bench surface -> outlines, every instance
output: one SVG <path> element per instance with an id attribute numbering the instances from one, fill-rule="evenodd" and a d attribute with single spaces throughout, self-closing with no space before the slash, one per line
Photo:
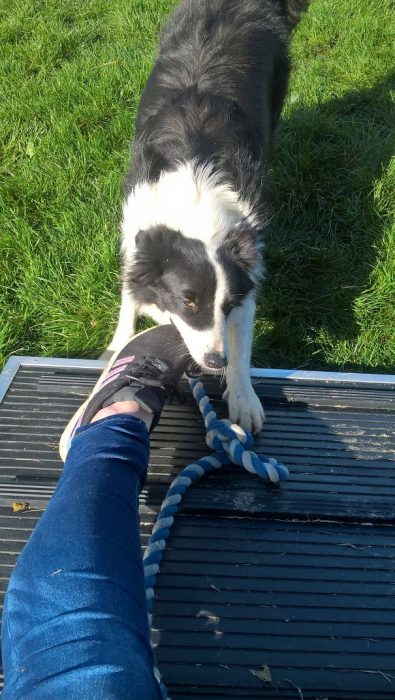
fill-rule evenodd
<path id="1" fill-rule="evenodd" d="M 276 373 L 253 380 L 265 406 L 267 421 L 254 448 L 285 463 L 290 471 L 289 481 L 280 487 L 266 484 L 237 467 L 227 467 L 210 475 L 189 491 L 171 534 L 158 580 L 153 626 L 159 665 L 173 700 L 217 700 L 228 698 L 388 700 L 395 697 L 395 377 L 350 377 L 300 373 L 290 377 Z M 56 448 L 63 427 L 94 384 L 101 369 L 102 362 L 12 358 L 0 379 L 0 570 L 1 601 L 15 560 L 52 494 L 62 467 Z M 205 443 L 205 428 L 192 397 L 184 405 L 168 405 L 153 436 L 149 478 L 141 497 L 142 547 L 146 542 L 169 482 L 185 465 L 210 452 Z M 205 384 L 220 416 L 226 415 L 219 386 L 210 379 Z M 30 503 L 30 510 L 14 514 L 11 507 L 14 500 Z"/>

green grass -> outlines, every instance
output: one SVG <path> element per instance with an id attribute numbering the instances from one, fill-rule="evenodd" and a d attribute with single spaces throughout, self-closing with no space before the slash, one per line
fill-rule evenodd
<path id="1" fill-rule="evenodd" d="M 115 326 L 119 301 L 118 224 L 120 216 L 122 179 L 127 165 L 136 107 L 154 57 L 157 30 L 174 0 L 115 0 L 111 1 L 0 0 L 0 91 L 1 147 L 0 230 L 0 362 L 11 353 L 64 356 L 96 356 L 105 346 Z M 393 222 L 395 167 L 389 162 L 394 150 L 394 112 L 391 108 L 391 72 L 393 12 L 391 0 L 314 0 L 293 41 L 293 76 L 273 158 L 270 187 L 276 217 L 268 234 L 267 259 L 269 274 L 259 302 L 254 349 L 256 363 L 260 365 L 395 371 L 395 233 Z"/>

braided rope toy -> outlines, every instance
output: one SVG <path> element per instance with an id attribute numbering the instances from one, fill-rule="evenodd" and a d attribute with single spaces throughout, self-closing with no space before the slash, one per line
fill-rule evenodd
<path id="1" fill-rule="evenodd" d="M 151 629 L 154 593 L 154 589 L 162 558 L 174 519 L 184 495 L 188 488 L 206 474 L 225 465 L 236 464 L 243 467 L 250 473 L 259 475 L 263 479 L 276 483 L 286 480 L 289 474 L 288 469 L 273 458 L 269 458 L 263 455 L 259 456 L 251 450 L 254 441 L 251 433 L 247 433 L 239 426 L 226 419 L 219 420 L 201 382 L 196 379 L 188 379 L 191 389 L 204 420 L 207 432 L 206 437 L 207 445 L 215 451 L 214 455 L 204 457 L 192 463 L 182 470 L 169 487 L 152 531 L 143 559 L 147 607 L 149 624 Z M 167 689 L 161 680 L 159 670 L 155 668 L 155 674 L 160 686 L 163 700 L 168 700 Z"/>

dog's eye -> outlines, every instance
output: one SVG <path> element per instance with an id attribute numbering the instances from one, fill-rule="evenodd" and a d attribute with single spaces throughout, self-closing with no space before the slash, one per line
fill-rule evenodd
<path id="1" fill-rule="evenodd" d="M 185 307 L 191 310 L 195 311 L 197 310 L 197 306 L 195 302 L 191 299 L 184 299 L 184 303 Z"/>

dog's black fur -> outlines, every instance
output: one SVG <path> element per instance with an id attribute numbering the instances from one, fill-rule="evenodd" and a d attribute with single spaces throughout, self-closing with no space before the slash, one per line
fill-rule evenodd
<path id="1" fill-rule="evenodd" d="M 140 182 L 157 180 L 163 171 L 176 168 L 179 163 L 194 159 L 202 163 L 212 162 L 242 196 L 259 200 L 264 173 L 263 168 L 269 154 L 272 136 L 281 110 L 287 87 L 289 71 L 288 45 L 289 33 L 306 7 L 308 0 L 184 0 L 170 17 L 162 33 L 158 58 L 145 88 L 138 111 L 132 165 L 126 180 L 126 193 Z"/>

